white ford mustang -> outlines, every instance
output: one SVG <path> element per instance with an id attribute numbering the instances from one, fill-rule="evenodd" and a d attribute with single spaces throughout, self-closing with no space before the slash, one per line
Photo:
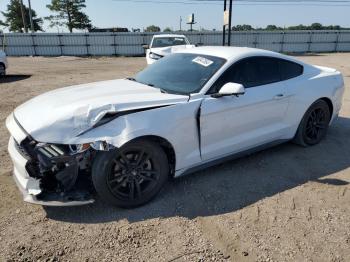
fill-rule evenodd
<path id="1" fill-rule="evenodd" d="M 144 204 L 155 196 L 170 177 L 176 177 L 230 157 L 234 157 L 285 141 L 292 140 L 303 146 L 316 145 L 326 134 L 327 128 L 340 111 L 344 87 L 342 75 L 334 69 L 306 64 L 288 56 L 268 51 L 246 48 L 214 47 L 201 47 L 182 51 L 168 56 L 148 67 L 132 78 L 99 82 L 64 88 L 49 92 L 34 98 L 15 109 L 5 122 L 11 134 L 9 145 L 9 152 L 14 165 L 14 177 L 27 202 L 49 205 L 74 205 L 92 203 L 96 192 L 105 201 L 121 207 L 133 207 Z"/>

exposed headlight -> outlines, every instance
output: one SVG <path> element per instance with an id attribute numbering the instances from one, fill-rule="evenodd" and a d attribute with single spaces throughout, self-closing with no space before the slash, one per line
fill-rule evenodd
<path id="1" fill-rule="evenodd" d="M 149 57 L 152 59 L 158 60 L 159 59 L 163 57 L 163 56 L 153 53 L 150 53 Z"/>
<path id="2" fill-rule="evenodd" d="M 84 144 L 70 145 L 69 144 L 70 153 L 72 154 L 76 154 L 81 153 L 89 149 L 90 148 L 90 144 L 88 143 Z"/>

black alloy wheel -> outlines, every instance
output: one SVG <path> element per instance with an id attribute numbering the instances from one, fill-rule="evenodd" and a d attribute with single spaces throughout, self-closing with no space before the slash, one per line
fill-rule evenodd
<path id="1" fill-rule="evenodd" d="M 305 136 L 308 141 L 312 144 L 320 140 L 321 136 L 323 138 L 328 125 L 328 122 L 326 118 L 326 114 L 324 110 L 321 108 L 316 108 L 311 112 L 307 121 L 306 127 L 305 130 Z"/>
<path id="2" fill-rule="evenodd" d="M 169 166 L 167 157 L 162 148 L 154 142 L 140 140 L 128 143 L 119 149 L 107 152 L 99 152 L 94 161 L 92 173 L 93 183 L 98 194 L 105 200 L 110 203 L 120 207 L 129 208 L 142 205 L 151 200 L 160 190 L 168 179 L 169 173 Z"/>
<path id="3" fill-rule="evenodd" d="M 298 144 L 305 146 L 313 145 L 317 144 L 326 136 L 331 116 L 330 113 L 330 109 L 327 103 L 323 100 L 319 100 L 312 104 L 305 114 L 300 124 L 296 135 L 294 141 Z"/>
<path id="4" fill-rule="evenodd" d="M 0 76 L 5 76 L 6 75 L 6 71 L 5 67 L 1 62 L 0 65 Z"/>
<path id="5" fill-rule="evenodd" d="M 111 171 L 107 178 L 107 183 L 110 190 L 117 198 L 126 200 L 133 200 L 141 197 L 149 191 L 153 190 L 157 184 L 160 177 L 160 170 L 156 168 L 153 160 L 150 155 L 141 148 L 134 148 L 129 150 L 124 150 L 115 158 L 111 167 Z"/>

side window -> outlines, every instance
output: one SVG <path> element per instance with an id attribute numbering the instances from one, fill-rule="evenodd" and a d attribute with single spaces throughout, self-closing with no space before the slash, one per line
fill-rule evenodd
<path id="1" fill-rule="evenodd" d="M 279 65 L 281 77 L 281 81 L 286 80 L 299 76 L 303 74 L 303 66 L 300 65 L 296 63 L 284 60 L 279 60 Z"/>
<path id="2" fill-rule="evenodd" d="M 210 90 L 209 93 L 213 94 L 218 92 L 222 86 L 229 82 L 234 82 L 236 81 L 235 76 L 239 66 L 240 65 L 236 64 L 227 69 L 217 80 L 213 85 Z M 240 82 L 235 82 L 238 83 Z"/>
<path id="3" fill-rule="evenodd" d="M 242 61 L 237 63 L 237 66 L 234 66 L 233 70 L 232 81 L 233 82 L 241 84 L 245 87 L 247 88 L 252 87 L 259 84 L 258 83 L 259 81 L 257 68 L 256 65 L 255 58 L 249 58 L 251 59 L 246 59 Z"/>
<path id="4" fill-rule="evenodd" d="M 280 81 L 280 77 L 278 60 L 274 58 L 264 57 L 255 58 L 254 65 L 252 63 L 252 67 L 255 67 L 256 81 L 252 86 L 266 85 L 267 84 L 274 83 Z"/>
<path id="5" fill-rule="evenodd" d="M 278 59 L 266 57 L 252 57 L 240 61 L 236 63 L 224 72 L 220 78 L 216 81 L 208 93 L 217 93 L 222 86 L 228 82 L 232 82 L 242 84 L 246 88 L 269 84 L 272 83 L 277 82 L 281 80 L 280 76 Z"/>

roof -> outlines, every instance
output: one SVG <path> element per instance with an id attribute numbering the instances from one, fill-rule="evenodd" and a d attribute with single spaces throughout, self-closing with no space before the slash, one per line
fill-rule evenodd
<path id="1" fill-rule="evenodd" d="M 155 38 L 164 37 L 186 37 L 184 35 L 176 34 L 158 34 L 160 35 L 156 35 L 152 36 Z"/>
<path id="2" fill-rule="evenodd" d="M 204 46 L 202 47 L 197 47 L 189 49 L 179 50 L 178 53 L 191 53 L 204 55 L 208 55 L 220 57 L 228 60 L 248 56 L 269 56 L 285 58 L 288 57 L 281 54 L 274 52 L 266 50 L 253 48 L 243 47 L 239 47 L 217 46 Z"/>

